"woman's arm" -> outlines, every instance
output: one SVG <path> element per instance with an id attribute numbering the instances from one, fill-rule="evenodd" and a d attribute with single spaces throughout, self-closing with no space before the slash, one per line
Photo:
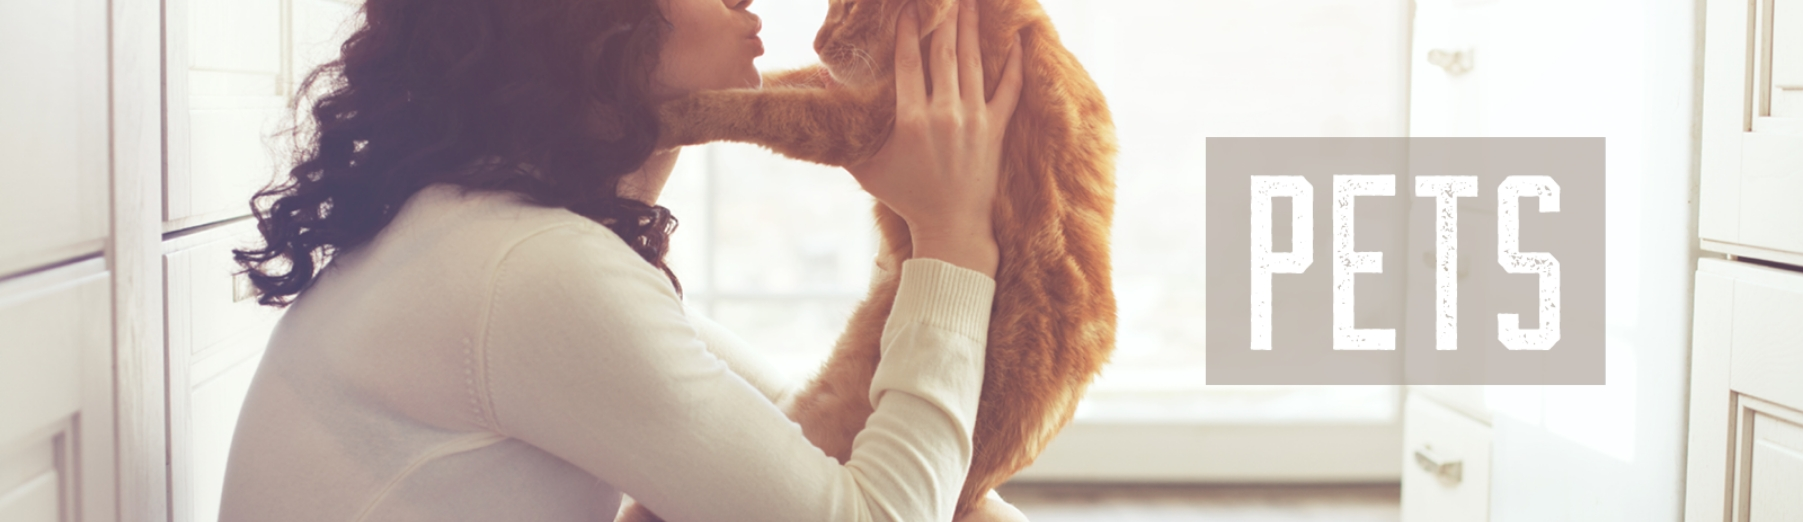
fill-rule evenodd
<path id="1" fill-rule="evenodd" d="M 692 308 L 684 307 L 687 315 L 709 352 L 724 361 L 732 371 L 744 379 L 772 402 L 781 407 L 787 400 L 800 391 L 800 383 L 795 382 L 747 341 L 710 318 Z"/>
<path id="2" fill-rule="evenodd" d="M 759 520 L 906 521 L 949 520 L 969 466 L 971 434 L 981 382 L 985 336 L 995 283 L 983 275 L 934 260 L 913 260 L 903 265 L 902 288 L 871 394 L 876 410 L 855 442 L 851 460 L 842 465 L 818 449 L 758 390 L 707 349 L 664 277 L 602 226 L 582 222 L 544 232 L 513 247 L 498 267 L 482 355 L 480 399 L 492 402 L 492 426 L 501 433 L 528 442 L 583 469 L 639 500 L 668 521 Z"/>

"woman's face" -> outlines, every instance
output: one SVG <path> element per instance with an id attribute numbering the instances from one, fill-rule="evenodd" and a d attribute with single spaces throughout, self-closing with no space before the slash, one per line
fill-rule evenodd
<path id="1" fill-rule="evenodd" d="M 660 0 L 665 16 L 673 26 L 664 43 L 655 76 L 658 97 L 674 97 L 696 90 L 757 87 L 760 83 L 759 75 L 753 64 L 753 59 L 764 54 L 763 45 L 757 34 L 761 27 L 760 18 L 748 10 L 751 0 Z"/>

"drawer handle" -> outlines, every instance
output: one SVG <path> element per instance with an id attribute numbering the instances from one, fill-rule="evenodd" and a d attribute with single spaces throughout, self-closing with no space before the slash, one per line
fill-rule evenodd
<path id="1" fill-rule="evenodd" d="M 1462 460 L 1449 460 L 1433 451 L 1430 446 L 1425 445 L 1413 452 L 1417 465 L 1449 485 L 1458 484 L 1462 479 Z"/>
<path id="2" fill-rule="evenodd" d="M 233 303 L 242 302 L 257 297 L 257 291 L 247 272 L 245 273 L 237 273 L 233 275 L 232 283 L 233 299 Z"/>
<path id="3" fill-rule="evenodd" d="M 1470 71 L 1474 67 L 1473 60 L 1474 50 L 1470 49 L 1455 50 L 1433 49 L 1428 52 L 1427 61 L 1444 69 L 1449 75 L 1458 76 Z"/>

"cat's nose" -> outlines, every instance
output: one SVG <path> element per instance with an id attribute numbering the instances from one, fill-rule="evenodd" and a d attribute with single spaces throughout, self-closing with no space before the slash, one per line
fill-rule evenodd
<path id="1" fill-rule="evenodd" d="M 813 46 L 817 54 L 823 53 L 828 37 L 829 33 L 827 28 L 824 27 L 818 31 Z"/>

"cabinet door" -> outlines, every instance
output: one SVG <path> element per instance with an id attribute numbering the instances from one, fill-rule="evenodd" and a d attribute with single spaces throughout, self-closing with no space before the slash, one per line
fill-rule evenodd
<path id="1" fill-rule="evenodd" d="M 1803 490 L 1803 381 L 1803 327 L 1795 318 L 1803 316 L 1803 273 L 1747 263 L 1707 259 L 1699 261 L 1693 353 L 1686 515 L 1689 522 L 1803 520 L 1803 504 L 1796 493 Z"/>
<path id="2" fill-rule="evenodd" d="M 1708 2 L 1705 54 L 1700 232 L 1703 249 L 1803 265 L 1803 205 L 1795 204 L 1803 194 L 1803 0 L 1712 0 Z"/>
<path id="3" fill-rule="evenodd" d="M 166 313 L 170 371 L 171 506 L 175 522 L 216 520 L 228 454 L 239 411 L 279 311 L 257 305 L 247 278 L 239 275 L 230 250 L 256 244 L 258 237 L 249 219 L 237 223 L 175 238 L 165 243 Z"/>
<path id="4" fill-rule="evenodd" d="M 166 175 L 164 208 L 165 230 L 179 229 L 249 214 L 249 197 L 274 177 L 281 146 L 276 134 L 284 124 L 287 83 L 285 60 L 286 11 L 283 0 L 172 0 L 166 4 L 168 92 L 169 166 Z"/>
<path id="5" fill-rule="evenodd" d="M 1420 394 L 1410 393 L 1405 416 L 1402 491 L 1402 522 L 1438 522 L 1445 521 L 1478 522 L 1488 520 L 1490 475 L 1491 431 L 1489 426 L 1452 410 Z"/>
<path id="6" fill-rule="evenodd" d="M 7 159 L 0 167 L 0 277 L 98 252 L 108 231 L 107 35 L 107 2 L 100 0 L 55 0 L 0 2 L 0 69 L 8 80 L 0 83 L 0 156 Z"/>
<path id="7" fill-rule="evenodd" d="M 110 288 L 104 260 L 98 258 L 0 283 L 0 520 L 21 522 L 82 521 L 81 502 L 84 491 L 103 498 L 107 493 L 92 489 L 112 486 L 112 467 L 103 459 L 111 445 L 111 337 Z"/>
<path id="8" fill-rule="evenodd" d="M 286 131 L 298 123 L 288 109 L 300 80 L 319 65 L 336 58 L 339 46 L 352 28 L 357 2 L 346 0 L 169 0 L 167 4 L 169 63 L 169 163 L 164 204 L 165 232 L 231 219 L 249 214 L 249 197 L 290 168 L 295 144 Z"/>

